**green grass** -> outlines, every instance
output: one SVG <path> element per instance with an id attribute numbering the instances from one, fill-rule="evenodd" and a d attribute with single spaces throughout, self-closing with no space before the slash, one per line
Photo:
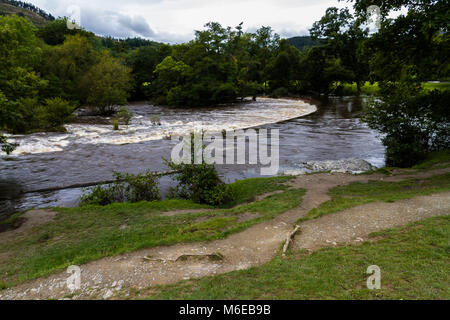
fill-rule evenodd
<path id="1" fill-rule="evenodd" d="M 367 95 L 374 95 L 378 93 L 379 89 L 378 85 L 377 83 L 371 84 L 370 82 L 366 82 L 361 88 L 361 93 Z M 343 87 L 343 94 L 346 95 L 356 95 L 358 92 L 356 83 L 352 83 L 354 84 L 344 84 Z"/>
<path id="2" fill-rule="evenodd" d="M 262 200 L 232 208 L 214 210 L 210 207 L 200 205 L 184 200 L 170 200 L 129 204 L 115 204 L 103 207 L 91 206 L 76 208 L 61 208 L 55 209 L 58 213 L 52 222 L 34 228 L 32 233 L 23 238 L 0 243 L 0 257 L 7 257 L 0 260 L 0 279 L 1 287 L 14 285 L 29 279 L 40 277 L 65 268 L 70 265 L 78 265 L 104 257 L 161 245 L 169 245 L 181 242 L 206 241 L 223 238 L 234 232 L 241 231 L 253 225 L 270 219 L 300 204 L 305 191 L 286 187 L 282 182 L 287 182 L 287 177 L 274 178 L 252 179 L 231 184 L 241 191 L 238 202 L 243 202 L 248 199 L 277 189 L 283 191 Z M 165 212 L 177 210 L 202 209 L 212 209 L 205 212 L 191 213 L 173 216 L 160 216 Z M 254 217 L 242 219 L 244 214 L 255 213 Z"/>
<path id="3" fill-rule="evenodd" d="M 450 167 L 450 150 L 442 150 L 444 151 L 433 152 L 429 153 L 423 161 L 416 165 L 408 169 L 392 167 L 387 167 L 381 168 L 363 173 L 361 175 L 383 174 L 388 175 L 401 175 L 414 174 L 414 173 Z"/>
<path id="4" fill-rule="evenodd" d="M 425 82 L 421 84 L 423 85 L 424 90 L 428 91 L 437 90 L 441 90 L 441 91 L 450 89 L 450 83 L 431 83 Z M 367 95 L 375 95 L 379 92 L 379 88 L 378 83 L 374 83 L 366 82 L 361 88 L 361 93 Z M 356 83 L 351 84 L 343 84 L 343 90 L 342 95 L 356 95 L 358 92 Z"/>
<path id="5" fill-rule="evenodd" d="M 450 83 L 423 83 L 423 88 L 428 91 L 437 90 L 442 90 L 440 91 L 449 90 L 450 88 Z"/>
<path id="6" fill-rule="evenodd" d="M 435 168 L 438 164 L 442 165 L 439 167 L 446 167 L 450 165 L 450 150 L 445 150 L 443 151 L 430 153 L 426 158 L 426 159 L 419 164 L 412 167 L 412 169 L 417 169 L 419 170 Z"/>
<path id="7" fill-rule="evenodd" d="M 237 271 L 217 276 L 182 282 L 172 286 L 161 286 L 139 292 L 141 296 L 147 296 L 151 299 L 279 299 L 450 299 L 450 261 L 449 256 L 450 216 L 424 220 L 402 228 L 373 234 L 372 241 L 366 241 L 362 245 L 322 249 L 309 255 L 303 251 L 292 253 L 285 259 L 278 257 L 267 264 L 244 271 Z M 368 290 L 366 286 L 367 275 L 366 270 L 369 265 L 378 265 L 381 269 L 381 290 Z"/>
<path id="8" fill-rule="evenodd" d="M 404 181 L 398 182 L 370 181 L 367 183 L 352 183 L 348 185 L 333 188 L 328 193 L 332 199 L 323 203 L 318 207 L 311 210 L 305 217 L 301 218 L 298 222 L 314 219 L 327 214 L 339 212 L 349 208 L 377 201 L 391 202 L 444 191 L 450 190 L 450 173 L 439 175 L 425 179 L 409 179 Z"/>

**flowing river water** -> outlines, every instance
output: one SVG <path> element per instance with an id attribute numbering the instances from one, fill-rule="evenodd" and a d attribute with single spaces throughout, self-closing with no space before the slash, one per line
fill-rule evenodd
<path id="1" fill-rule="evenodd" d="M 148 170 L 167 171 L 161 157 L 170 158 L 171 151 L 178 142 L 170 140 L 170 136 L 185 135 L 196 127 L 216 131 L 240 129 L 253 127 L 263 129 L 280 129 L 280 174 L 287 170 L 299 169 L 306 160 L 335 160 L 355 158 L 363 159 L 378 167 L 383 166 L 385 152 L 378 135 L 359 120 L 362 106 L 361 97 L 322 97 L 301 100 L 275 99 L 261 99 L 231 105 L 199 109 L 179 109 L 163 108 L 142 103 L 133 103 L 128 107 L 134 114 L 130 126 L 122 126 L 120 131 L 114 131 L 111 124 L 74 123 L 66 125 L 67 133 L 43 133 L 21 136 L 10 136 L 9 140 L 20 145 L 11 156 L 2 155 L 0 161 L 0 221 L 16 212 L 32 208 L 63 206 L 76 206 L 82 191 L 81 187 L 45 192 L 31 192 L 35 190 L 108 180 L 112 179 L 112 171 L 139 173 Z M 219 165 L 217 170 L 227 183 L 239 179 L 260 176 L 259 165 Z M 171 185 L 170 177 L 161 178 L 162 191 Z M 160 124 L 154 123 L 158 117 Z"/>

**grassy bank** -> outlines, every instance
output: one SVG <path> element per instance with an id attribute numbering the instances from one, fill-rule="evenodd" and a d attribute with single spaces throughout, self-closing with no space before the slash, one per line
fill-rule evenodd
<path id="1" fill-rule="evenodd" d="M 438 90 L 450 90 L 450 83 L 433 83 L 425 82 L 421 84 L 426 91 Z M 361 88 L 361 94 L 370 95 L 374 95 L 379 92 L 379 88 L 378 83 L 374 83 L 366 82 Z M 356 95 L 358 94 L 356 82 L 352 84 L 343 84 L 342 95 Z"/>
<path id="2" fill-rule="evenodd" d="M 378 233 L 371 235 L 373 241 L 366 241 L 362 245 L 322 249 L 309 255 L 303 251 L 291 253 L 286 260 L 278 257 L 263 266 L 243 271 L 238 271 L 218 276 L 183 282 L 172 286 L 157 287 L 145 292 L 140 292 L 140 296 L 145 295 L 152 299 L 450 299 L 450 292 L 448 286 L 450 279 L 449 254 L 450 216 L 420 221 L 403 228 Z M 379 265 L 382 271 L 381 290 L 369 291 L 366 286 L 366 268 L 371 265 Z"/>
<path id="3" fill-rule="evenodd" d="M 323 203 L 318 207 L 311 210 L 305 217 L 301 218 L 298 222 L 314 219 L 324 215 L 341 211 L 353 207 L 377 201 L 391 202 L 444 191 L 450 190 L 450 173 L 440 175 L 425 179 L 409 179 L 404 181 L 398 182 L 371 181 L 368 183 L 352 183 L 348 185 L 334 188 L 328 192 L 332 199 Z"/>
<path id="4" fill-rule="evenodd" d="M 236 204 L 241 202 L 241 206 L 225 209 L 215 209 L 183 200 L 169 200 L 153 202 L 144 202 L 133 204 L 115 204 L 103 207 L 93 206 L 65 209 L 54 209 L 58 212 L 54 220 L 49 223 L 35 227 L 31 232 L 20 238 L 11 239 L 0 244 L 0 277 L 1 287 L 7 287 L 31 279 L 44 276 L 74 264 L 81 264 L 104 257 L 160 245 L 169 245 L 181 242 L 203 241 L 223 238 L 230 234 L 243 230 L 253 225 L 270 219 L 300 204 L 304 190 L 290 188 L 281 183 L 288 181 L 291 177 L 252 179 L 237 182 L 232 185 L 239 195 Z M 258 201 L 246 203 L 255 197 L 273 191 L 281 191 Z M 162 214 L 181 210 L 187 210 L 181 214 L 167 216 Z M 248 217 L 249 213 L 255 213 L 254 217 Z M 195 211 L 199 209 L 206 209 L 200 213 Z M 241 218 L 246 213 L 246 219 Z M 195 213 L 188 213 L 192 209 Z"/>

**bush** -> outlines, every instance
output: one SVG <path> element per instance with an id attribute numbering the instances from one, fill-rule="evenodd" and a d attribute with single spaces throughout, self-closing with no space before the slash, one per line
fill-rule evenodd
<path id="1" fill-rule="evenodd" d="M 285 87 L 281 87 L 276 89 L 269 95 L 270 97 L 271 98 L 276 98 L 285 97 L 289 95 L 289 91 Z"/>
<path id="2" fill-rule="evenodd" d="M 47 99 L 43 105 L 37 107 L 35 116 L 40 129 L 51 130 L 57 129 L 61 129 L 64 123 L 68 122 L 72 117 L 72 115 L 74 108 L 70 103 L 62 99 L 58 98 L 54 98 L 52 99 Z"/>
<path id="3" fill-rule="evenodd" d="M 450 148 L 450 114 L 448 110 L 448 102 L 450 98 L 450 92 L 446 91 L 441 92 L 437 91 L 425 92 L 415 85 L 407 83 L 400 83 L 382 89 L 381 99 L 372 99 L 365 105 L 363 119 L 369 126 L 385 135 L 382 140 L 386 148 L 386 161 L 388 166 L 409 167 L 423 160 L 426 154 L 433 151 L 445 150 Z"/>
<path id="4" fill-rule="evenodd" d="M 171 197 L 176 197 L 185 199 L 189 199 L 197 203 L 218 206 L 226 204 L 234 200 L 234 196 L 231 187 L 222 182 L 214 166 L 206 164 L 176 164 L 172 162 L 168 162 L 169 167 L 173 170 L 177 172 L 175 179 L 178 183 L 177 187 L 171 189 Z"/>
<path id="5" fill-rule="evenodd" d="M 14 151 L 17 145 L 12 144 L 8 143 L 8 142 L 5 136 L 1 135 L 0 136 L 0 149 L 1 151 L 7 153 L 5 154 L 9 154 Z"/>
<path id="6" fill-rule="evenodd" d="M 114 172 L 115 182 L 105 187 L 103 186 L 98 186 L 88 189 L 89 193 L 82 196 L 80 203 L 82 205 L 99 205 L 104 206 L 113 203 L 129 202 L 152 201 L 160 200 L 161 198 L 158 186 L 158 177 L 150 171 L 139 175 L 125 174 Z"/>
<path id="7" fill-rule="evenodd" d="M 64 123 L 70 120 L 74 109 L 74 107 L 64 100 L 59 98 L 49 99 L 45 100 L 44 104 L 39 104 L 38 98 L 22 98 L 17 101 L 10 101 L 6 99 L 0 93 L 0 126 L 4 126 L 9 131 L 16 133 L 25 133 L 43 130 L 61 130 Z"/>
<path id="8" fill-rule="evenodd" d="M 117 116 L 118 120 L 125 124 L 125 125 L 129 125 L 133 115 L 132 112 L 128 111 L 130 110 L 124 106 L 117 112 Z"/>

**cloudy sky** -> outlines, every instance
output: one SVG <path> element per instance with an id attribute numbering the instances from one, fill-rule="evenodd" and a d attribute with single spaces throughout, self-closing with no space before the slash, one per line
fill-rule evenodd
<path id="1" fill-rule="evenodd" d="M 204 24 L 210 21 L 216 21 L 225 26 L 235 26 L 243 21 L 245 29 L 252 31 L 262 26 L 270 26 L 283 37 L 287 37 L 308 34 L 308 30 L 315 21 L 319 20 L 329 6 L 344 7 L 348 3 L 335 0 L 124 0 L 26 0 L 56 16 L 70 16 L 79 9 L 82 27 L 99 35 L 109 35 L 115 37 L 132 37 L 137 36 L 163 42 L 177 43 L 187 41 L 193 38 L 194 30 L 201 30 Z"/>

